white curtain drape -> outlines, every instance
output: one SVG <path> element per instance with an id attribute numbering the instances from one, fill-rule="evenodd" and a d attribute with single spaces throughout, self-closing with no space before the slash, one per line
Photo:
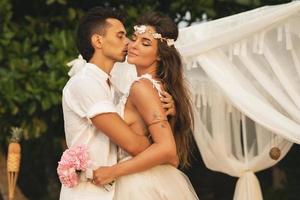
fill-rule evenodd
<path id="1" fill-rule="evenodd" d="M 180 37 L 176 45 L 184 59 L 186 70 L 185 74 L 191 85 L 195 107 L 195 138 L 205 164 L 209 169 L 225 173 L 239 178 L 234 195 L 234 200 L 261 200 L 262 196 L 259 183 L 254 173 L 272 166 L 284 157 L 294 142 L 300 144 L 300 60 L 300 1 L 282 5 L 264 7 L 236 15 L 186 28 L 180 30 Z M 274 147 L 281 150 L 281 154 L 278 160 L 270 159 L 270 150 Z"/>
<path id="2" fill-rule="evenodd" d="M 264 7 L 224 18 L 181 29 L 176 46 L 182 55 L 186 69 L 185 76 L 190 83 L 194 105 L 195 121 L 195 127 L 194 136 L 204 162 L 209 169 L 225 173 L 232 176 L 239 177 L 234 196 L 234 200 L 262 200 L 262 195 L 258 180 L 255 176 L 255 172 L 271 167 L 285 156 L 294 142 L 300 144 L 300 2 L 296 1 L 288 4 Z M 114 68 L 115 85 L 122 90 L 130 83 L 135 74 L 134 67 L 124 63 Z M 280 150 L 281 154 L 277 160 L 270 159 L 270 150 L 274 147 Z"/>
<path id="3" fill-rule="evenodd" d="M 258 181 L 254 173 L 272 166 L 282 159 L 287 153 L 292 145 L 292 143 L 273 133 L 252 120 L 235 108 L 216 86 L 210 81 L 199 83 L 194 82 L 190 79 L 198 88 L 194 88 L 195 116 L 195 128 L 194 137 L 201 153 L 204 162 L 207 167 L 212 170 L 222 172 L 235 177 L 239 177 L 234 196 L 234 200 L 258 200 L 262 199 L 261 189 Z M 270 151 L 274 146 L 281 150 L 281 156 L 277 161 L 270 158 Z M 194 77 L 190 74 L 189 78 Z"/>

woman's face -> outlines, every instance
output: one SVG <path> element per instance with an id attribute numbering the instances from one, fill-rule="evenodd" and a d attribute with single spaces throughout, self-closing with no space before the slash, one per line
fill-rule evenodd
<path id="1" fill-rule="evenodd" d="M 152 66 L 156 66 L 157 64 L 157 60 L 158 56 L 157 55 L 158 41 L 153 37 L 151 33 L 156 33 L 155 29 L 151 26 L 145 26 L 147 27 L 145 32 L 141 33 L 135 32 L 132 37 L 132 41 L 129 43 L 128 48 L 128 55 L 127 59 L 128 63 L 136 65 L 138 67 L 146 68 Z"/>

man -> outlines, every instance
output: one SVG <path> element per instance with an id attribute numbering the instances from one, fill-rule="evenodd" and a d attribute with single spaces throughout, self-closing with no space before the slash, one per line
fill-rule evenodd
<path id="1" fill-rule="evenodd" d="M 117 145 L 132 155 L 136 155 L 146 149 L 150 144 L 146 137 L 135 134 L 121 118 L 117 113 L 114 101 L 114 96 L 115 92 L 110 82 L 110 73 L 115 62 L 124 62 L 127 52 L 127 46 L 129 41 L 126 35 L 126 31 L 122 23 L 123 19 L 116 11 L 97 7 L 90 10 L 84 18 L 80 22 L 77 34 L 77 46 L 79 51 L 83 58 L 89 62 L 85 64 L 84 68 L 72 77 L 63 89 L 63 108 L 66 138 L 68 147 L 80 144 L 87 144 L 89 148 L 89 154 L 94 166 L 98 167 L 103 166 L 109 166 L 117 163 Z M 114 186 L 109 190 L 95 185 L 87 181 L 81 181 L 78 186 L 71 188 L 62 187 L 60 196 L 60 200 L 112 200 L 114 193 Z"/>

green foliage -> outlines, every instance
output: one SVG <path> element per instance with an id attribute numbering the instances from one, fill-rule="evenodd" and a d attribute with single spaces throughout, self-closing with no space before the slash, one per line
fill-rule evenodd
<path id="1" fill-rule="evenodd" d="M 24 131 L 23 133 L 24 141 L 22 141 L 22 157 L 21 170 L 19 184 L 27 196 L 31 199 L 56 199 L 59 191 L 59 184 L 56 175 L 56 164 L 62 151 L 63 145 L 61 142 L 64 136 L 63 127 L 63 119 L 61 105 L 61 95 L 62 89 L 68 78 L 67 73 L 68 69 L 66 63 L 78 55 L 74 42 L 74 32 L 77 22 L 83 13 L 81 9 L 74 8 L 69 6 L 66 8 L 64 1 L 46 2 L 36 2 L 33 0 L 28 2 L 22 1 L 15 2 L 7 0 L 0 0 L 0 119 L 0 143 L 5 145 L 1 146 L 2 150 L 6 151 L 7 143 L 10 133 L 10 128 L 14 126 L 21 127 Z M 35 9 L 31 8 L 31 4 L 35 6 L 40 9 Z M 27 184 L 30 178 L 31 183 Z M 53 7 L 47 12 L 50 7 Z"/>
<path id="2" fill-rule="evenodd" d="M 21 126 L 24 130 L 24 138 L 26 139 L 38 137 L 49 129 L 53 123 L 62 123 L 62 116 L 49 116 L 49 111 L 54 110 L 61 110 L 61 92 L 63 87 L 67 80 L 67 69 L 65 64 L 76 55 L 76 49 L 74 44 L 73 35 L 76 24 L 73 20 L 78 20 L 78 16 L 73 8 L 69 8 L 67 12 L 62 15 L 48 19 L 45 17 L 36 18 L 29 16 L 25 16 L 24 20 L 15 23 L 12 19 L 12 7 L 10 2 L 2 0 L 0 5 L 1 13 L 3 13 L 1 27 L 0 42 L 0 125 L 2 133 L 0 139 L 3 141 L 8 134 L 11 126 Z M 62 28 L 65 23 L 71 24 L 69 26 Z"/>

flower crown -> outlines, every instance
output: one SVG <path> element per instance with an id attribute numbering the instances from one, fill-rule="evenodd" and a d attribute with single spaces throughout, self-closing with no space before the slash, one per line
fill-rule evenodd
<path id="1" fill-rule="evenodd" d="M 174 39 L 171 39 L 163 37 L 162 36 L 161 34 L 156 32 L 152 32 L 151 30 L 147 30 L 147 29 L 146 25 L 135 25 L 134 28 L 135 32 L 139 33 L 137 34 L 142 34 L 146 32 L 150 33 L 153 37 L 154 39 L 158 39 L 162 41 L 165 41 L 166 42 L 168 46 L 173 46 L 175 42 Z"/>

